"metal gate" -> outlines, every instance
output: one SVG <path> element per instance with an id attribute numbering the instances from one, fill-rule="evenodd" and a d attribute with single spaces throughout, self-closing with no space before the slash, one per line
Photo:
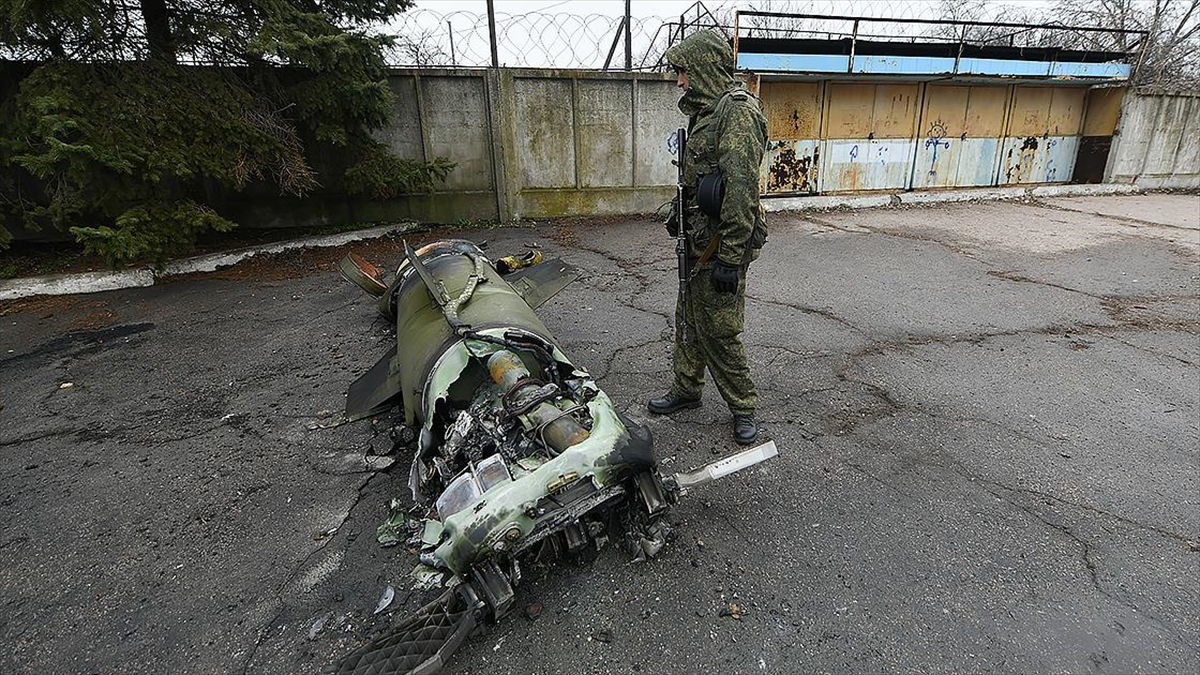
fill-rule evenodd
<path id="1" fill-rule="evenodd" d="M 768 123 L 768 148 L 760 180 L 764 195 L 784 195 L 987 186 L 1064 182 L 1071 180 L 1083 126 L 1087 89 L 1083 87 L 979 84 L 819 82 L 785 81 L 760 82 L 759 89 Z"/>

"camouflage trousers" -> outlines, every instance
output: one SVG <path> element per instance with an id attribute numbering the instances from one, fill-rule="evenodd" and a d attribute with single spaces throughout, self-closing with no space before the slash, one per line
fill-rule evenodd
<path id="1" fill-rule="evenodd" d="M 685 341 L 680 343 L 677 332 L 673 354 L 674 394 L 688 398 L 700 398 L 703 389 L 705 368 L 711 374 L 718 390 L 733 414 L 754 414 L 758 400 L 756 389 L 751 379 L 745 349 L 741 339 L 744 322 L 746 270 L 744 266 L 736 293 L 719 293 L 713 289 L 709 265 L 698 270 L 688 284 L 686 305 L 677 298 L 675 325 L 686 325 Z"/>

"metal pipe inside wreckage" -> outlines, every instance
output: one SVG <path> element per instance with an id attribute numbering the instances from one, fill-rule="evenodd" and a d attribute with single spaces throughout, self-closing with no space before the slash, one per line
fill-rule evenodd
<path id="1" fill-rule="evenodd" d="M 489 370 L 494 381 L 505 389 L 504 399 L 506 408 L 524 422 L 525 427 L 549 447 L 560 452 L 583 441 L 591 435 L 575 418 L 570 416 L 571 409 L 564 410 L 545 401 L 546 385 L 532 378 L 530 372 L 515 353 L 502 349 L 493 354 L 488 361 Z"/>

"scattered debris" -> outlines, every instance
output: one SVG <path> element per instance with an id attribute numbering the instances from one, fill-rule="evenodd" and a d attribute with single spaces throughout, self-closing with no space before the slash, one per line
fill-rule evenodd
<path id="1" fill-rule="evenodd" d="M 407 539 L 409 535 L 409 519 L 398 499 L 392 499 L 389 504 L 390 511 L 389 516 L 377 529 L 377 540 L 380 545 L 386 547 L 394 546 Z"/>
<path id="2" fill-rule="evenodd" d="M 316 639 L 319 634 L 329 620 L 335 614 L 331 611 L 329 611 L 319 617 L 312 625 L 308 631 L 307 636 L 308 640 L 312 641 Z"/>
<path id="3" fill-rule="evenodd" d="M 431 590 L 444 584 L 447 575 L 442 571 L 422 563 L 415 566 L 412 572 L 412 576 L 415 582 L 413 587 L 417 590 Z"/>
<path id="4" fill-rule="evenodd" d="M 530 620 L 535 620 L 539 618 L 545 609 L 541 602 L 534 602 L 526 606 L 524 613 L 525 617 Z"/>
<path id="5" fill-rule="evenodd" d="M 663 471 L 671 458 L 656 462 L 650 429 L 621 414 L 587 371 L 575 365 L 546 337 L 533 311 L 582 273 L 562 261 L 546 261 L 501 277 L 473 242 L 435 241 L 416 250 L 407 243 L 395 280 L 387 284 L 360 260 L 349 257 L 339 266 L 344 276 L 375 298 L 390 297 L 377 308 L 396 329 L 395 346 L 351 386 L 342 420 L 366 419 L 397 404 L 410 426 L 391 437 L 411 459 L 407 482 L 414 504 L 409 512 L 392 512 L 377 534 L 382 545 L 407 544 L 423 565 L 413 572 L 429 581 L 435 569 L 446 573 L 444 595 L 349 655 L 339 665 L 344 673 L 374 663 L 399 645 L 424 660 L 436 656 L 444 661 L 478 622 L 494 622 L 521 608 L 515 594 L 523 566 L 541 567 L 557 559 L 587 555 L 616 540 L 639 562 L 656 556 L 674 537 L 668 509 L 686 491 L 777 455 L 772 441 L 684 474 Z M 604 629 L 588 638 L 608 643 L 613 633 Z M 531 620 L 545 610 L 534 605 L 525 610 Z M 413 385 L 429 395 L 409 396 Z M 556 611 L 566 614 L 565 603 L 556 603 Z M 394 298 L 378 293 L 392 287 Z M 325 427 L 334 417 L 313 422 Z M 437 626 L 428 636 L 423 628 Z"/>
<path id="6" fill-rule="evenodd" d="M 378 614 L 385 610 L 392 602 L 395 596 L 395 589 L 390 585 L 385 588 L 383 593 L 374 610 L 373 614 Z"/>
<path id="7" fill-rule="evenodd" d="M 721 608 L 719 612 L 719 617 L 730 617 L 739 620 L 748 613 L 736 603 L 730 603 L 725 607 Z"/>

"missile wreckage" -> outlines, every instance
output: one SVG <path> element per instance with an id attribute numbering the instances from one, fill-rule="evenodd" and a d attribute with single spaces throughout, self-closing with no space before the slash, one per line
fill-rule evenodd
<path id="1" fill-rule="evenodd" d="M 581 274 L 562 260 L 542 261 L 540 249 L 492 263 L 473 242 L 449 239 L 413 249 L 408 245 L 394 277 L 385 284 L 376 268 L 351 254 L 339 265 L 345 277 L 378 299 L 378 311 L 396 326 L 396 345 L 349 388 L 345 418 L 362 419 L 399 407 L 403 413 L 399 445 L 413 456 L 408 483 L 414 503 L 423 515 L 410 540 L 420 559 L 413 576 L 425 587 L 445 589 L 438 598 L 342 659 L 338 673 L 435 673 L 482 622 L 499 620 L 513 608 L 523 566 L 543 564 L 615 541 L 637 558 L 652 558 L 673 536 L 665 515 L 684 490 L 758 463 L 777 454 L 772 441 L 689 473 L 668 475 L 659 469 L 650 430 L 622 414 L 586 371 L 562 352 L 534 310 Z"/>

